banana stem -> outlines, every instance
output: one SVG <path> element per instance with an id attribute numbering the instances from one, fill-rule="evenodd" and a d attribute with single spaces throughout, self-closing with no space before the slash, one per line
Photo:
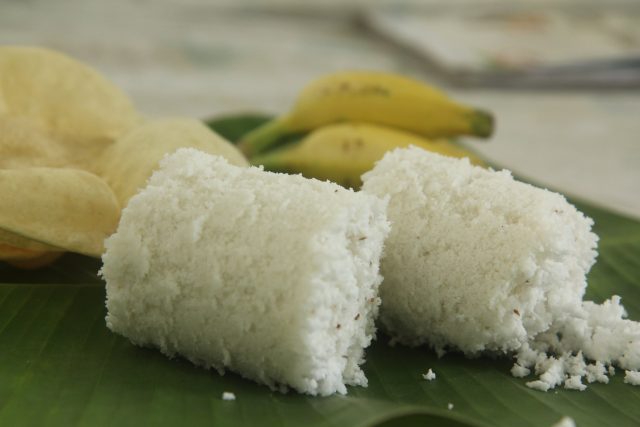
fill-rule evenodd
<path id="1" fill-rule="evenodd" d="M 266 150 L 277 142 L 277 140 L 287 132 L 287 120 L 286 116 L 281 116 L 266 123 L 250 132 L 239 142 L 237 146 L 248 159 Z"/>
<path id="2" fill-rule="evenodd" d="M 472 134 L 483 138 L 487 138 L 491 136 L 494 130 L 494 119 L 492 114 L 486 111 L 478 109 L 472 110 L 471 123 Z"/>

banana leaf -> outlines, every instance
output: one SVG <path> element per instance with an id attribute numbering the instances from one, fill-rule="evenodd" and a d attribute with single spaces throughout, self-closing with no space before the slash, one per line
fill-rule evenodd
<path id="1" fill-rule="evenodd" d="M 224 375 L 198 368 L 179 358 L 170 360 L 154 350 L 135 347 L 125 339 L 110 332 L 105 325 L 104 286 L 97 274 L 100 260 L 69 254 L 47 268 L 31 271 L 18 270 L 0 263 L 0 426 L 290 426 L 382 426 L 386 427 L 439 426 L 473 427 L 506 426 L 550 426 L 567 414 L 580 426 L 640 426 L 640 388 L 623 383 L 624 374 L 620 369 L 608 384 L 592 384 L 583 392 L 559 389 L 545 393 L 526 388 L 526 379 L 513 378 L 509 372 L 512 360 L 481 358 L 470 360 L 458 354 L 448 354 L 440 359 L 428 348 L 390 347 L 387 336 L 381 335 L 368 351 L 364 369 L 369 380 L 368 388 L 350 387 L 347 396 L 313 397 L 292 393 L 282 394 L 246 380 L 230 372 Z M 577 206 L 596 221 L 595 230 L 601 236 L 599 261 L 589 274 L 587 298 L 600 302 L 612 294 L 619 294 L 632 319 L 640 320 L 640 222 L 582 203 Z M 435 381 L 424 381 L 421 376 L 429 367 L 438 374 Z M 236 401 L 224 401 L 221 397 L 224 391 L 234 392 Z"/>
<path id="2" fill-rule="evenodd" d="M 211 118 L 204 121 L 206 125 L 226 139 L 234 143 L 238 142 L 240 138 L 251 130 L 256 128 L 274 118 L 272 116 L 267 114 L 253 113 L 248 113 L 246 114 L 231 115 Z"/>
<path id="3" fill-rule="evenodd" d="M 266 123 L 275 118 L 274 116 L 266 114 L 254 113 L 242 114 L 210 118 L 204 121 L 207 126 L 229 141 L 235 144 L 238 143 L 243 136 L 250 131 Z M 294 144 L 300 141 L 309 132 L 298 132 L 285 135 L 279 138 L 270 149 L 281 148 L 289 144 Z"/>

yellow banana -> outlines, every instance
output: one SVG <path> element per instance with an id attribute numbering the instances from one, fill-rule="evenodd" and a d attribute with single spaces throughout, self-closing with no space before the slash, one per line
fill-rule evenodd
<path id="1" fill-rule="evenodd" d="M 285 134 L 309 131 L 328 124 L 346 121 L 368 122 L 406 130 L 431 138 L 446 137 L 461 135 L 490 136 L 493 130 L 493 119 L 490 113 L 457 103 L 437 89 L 416 80 L 393 74 L 377 72 L 352 72 L 330 74 L 315 81 L 304 88 L 290 112 L 260 127 L 247 135 L 239 144 L 240 149 L 249 157 L 264 151 L 276 143 L 279 138 Z"/>
<path id="2" fill-rule="evenodd" d="M 472 153 L 446 140 L 428 140 L 410 133 L 386 127 L 361 123 L 345 123 L 325 126 L 314 131 L 301 141 L 250 159 L 253 165 L 264 165 L 267 170 L 290 173 L 300 173 L 305 176 L 334 181 L 346 187 L 360 188 L 361 184 L 360 175 L 374 167 L 375 162 L 382 158 L 386 151 L 399 147 L 405 147 L 412 145 L 434 152 L 453 157 L 468 157 L 475 165 L 484 163 Z"/>

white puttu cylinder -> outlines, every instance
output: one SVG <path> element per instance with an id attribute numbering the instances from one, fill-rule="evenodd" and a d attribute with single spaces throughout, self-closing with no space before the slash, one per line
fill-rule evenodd
<path id="1" fill-rule="evenodd" d="M 363 176 L 363 192 L 381 197 L 390 197 L 387 215 L 392 225 L 381 267 L 384 281 L 380 289 L 382 304 L 380 316 L 385 329 L 398 341 L 412 345 L 428 343 L 437 350 L 456 349 L 472 355 L 483 351 L 506 352 L 518 349 L 532 337 L 549 328 L 553 320 L 580 306 L 586 283 L 585 275 L 595 261 L 597 236 L 591 232 L 592 220 L 584 216 L 561 195 L 514 180 L 508 171 L 494 171 L 470 165 L 467 159 L 453 159 L 411 147 L 387 153 L 374 169 Z"/>
<path id="2" fill-rule="evenodd" d="M 351 191 L 331 183 L 229 165 L 224 159 L 190 149 L 182 149 L 165 158 L 144 189 L 130 200 L 123 212 L 117 232 L 107 240 L 102 273 L 107 283 L 107 324 L 110 329 L 127 337 L 136 345 L 157 347 L 168 356 L 179 354 L 200 366 L 221 370 L 228 368 L 246 377 L 279 389 L 289 386 L 301 392 L 324 395 L 346 392 L 345 384 L 366 386 L 367 381 L 359 365 L 364 362 L 364 348 L 369 345 L 375 333 L 374 320 L 378 311 L 379 260 L 389 227 L 385 213 L 386 201 L 371 195 Z"/>

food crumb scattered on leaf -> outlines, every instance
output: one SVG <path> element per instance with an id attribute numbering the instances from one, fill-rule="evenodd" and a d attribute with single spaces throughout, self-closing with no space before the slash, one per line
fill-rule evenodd
<path id="1" fill-rule="evenodd" d="M 436 374 L 431 370 L 433 369 L 429 368 L 427 373 L 422 375 L 423 379 L 428 380 L 426 381 L 431 381 L 436 379 Z"/>
<path id="2" fill-rule="evenodd" d="M 234 401 L 236 400 L 236 396 L 235 394 L 231 392 L 226 391 L 222 393 L 222 400 L 227 401 Z"/>

